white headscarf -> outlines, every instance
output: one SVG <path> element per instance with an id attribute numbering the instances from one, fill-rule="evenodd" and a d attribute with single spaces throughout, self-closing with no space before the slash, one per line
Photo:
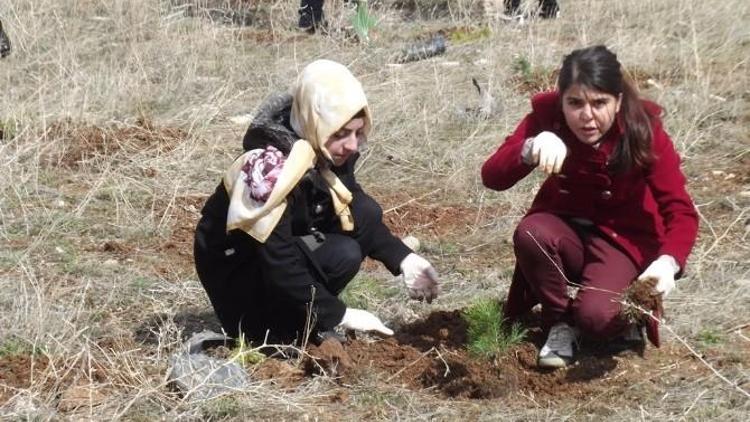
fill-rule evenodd
<path id="1" fill-rule="evenodd" d="M 227 218 L 227 230 L 241 229 L 260 242 L 265 242 L 282 216 L 287 204 L 286 197 L 308 170 L 314 166 L 319 157 L 331 163 L 331 155 L 324 145 L 328 138 L 351 120 L 359 111 L 364 111 L 364 135 L 368 134 L 372 126 L 371 116 L 366 97 L 360 83 L 344 65 L 328 60 L 316 60 L 304 68 L 292 90 L 293 100 L 290 121 L 292 127 L 300 139 L 294 143 L 270 194 L 264 203 L 251 198 L 246 173 L 241 170 L 252 157 L 258 157 L 258 150 L 248 151 L 236 159 L 224 176 L 223 182 L 230 198 L 230 203 Z M 335 212 L 339 217 L 343 230 L 350 231 L 354 229 L 354 222 L 348 205 L 352 199 L 351 193 L 327 165 L 323 165 L 319 171 L 329 186 Z"/>

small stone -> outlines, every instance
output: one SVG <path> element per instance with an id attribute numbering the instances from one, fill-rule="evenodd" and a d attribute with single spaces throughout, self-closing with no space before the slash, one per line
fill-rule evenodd
<path id="1" fill-rule="evenodd" d="M 58 198 L 53 203 L 54 206 L 58 208 L 64 208 L 68 205 L 67 202 L 62 199 Z"/>
<path id="2" fill-rule="evenodd" d="M 446 328 L 441 328 L 438 332 L 440 338 L 443 339 L 447 339 L 449 336 L 449 330 Z"/>
<path id="3" fill-rule="evenodd" d="M 104 266 L 111 267 L 116 266 L 118 263 L 119 262 L 115 259 L 110 258 L 110 259 L 105 260 L 103 264 Z"/>

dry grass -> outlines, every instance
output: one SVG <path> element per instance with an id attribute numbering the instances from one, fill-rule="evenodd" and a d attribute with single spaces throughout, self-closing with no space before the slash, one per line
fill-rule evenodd
<path id="1" fill-rule="evenodd" d="M 296 2 L 276 0 L 257 3 L 258 24 L 245 29 L 185 15 L 174 1 L 10 0 L 0 3 L 0 16 L 14 44 L 14 54 L 0 63 L 0 122 L 5 138 L 0 141 L 0 231 L 0 361 L 31 364 L 28 379 L 11 384 L 0 379 L 0 416 L 40 419 L 299 419 L 303 418 L 446 419 L 668 418 L 742 420 L 750 404 L 714 376 L 657 384 L 652 395 L 611 405 L 604 400 L 551 405 L 526 397 L 526 402 L 455 402 L 365 379 L 347 390 L 348 401 L 332 400 L 339 388 L 331 379 L 317 378 L 290 392 L 261 381 L 247 390 L 210 403 L 187 403 L 166 386 L 167 357 L 178 348 L 188 327 L 211 324 L 210 308 L 191 265 L 189 235 L 202 199 L 213 190 L 224 168 L 239 151 L 243 126 L 231 123 L 232 116 L 250 113 L 266 95 L 286 87 L 303 65 L 322 56 L 348 64 L 364 83 L 376 118 L 375 134 L 358 168 L 361 181 L 392 208 L 418 197 L 413 206 L 470 206 L 478 209 L 475 228 L 439 238 L 420 231 L 426 251 L 443 275 L 444 294 L 432 307 L 405 301 L 406 294 L 379 297 L 373 307 L 396 325 L 438 309 L 464 306 L 482 297 L 504 295 L 512 268 L 508 239 L 542 178 L 535 174 L 507 193 L 485 191 L 478 179 L 478 168 L 529 107 L 514 64 L 524 59 L 540 76 L 554 69 L 568 50 L 601 42 L 614 49 L 648 96 L 666 106 L 666 125 L 683 157 L 685 171 L 702 219 L 701 236 L 678 288 L 664 303 L 672 330 L 703 349 L 723 375 L 747 389 L 750 304 L 750 172 L 750 69 L 750 11 L 743 0 L 713 1 L 669 0 L 563 0 L 561 19 L 520 24 L 480 16 L 483 1 L 371 1 L 373 14 L 380 19 L 369 46 L 354 43 L 347 29 L 312 38 L 295 32 Z M 405 65 L 392 65 L 393 59 L 409 41 L 452 27 L 480 33 L 450 44 L 446 55 Z M 469 119 L 461 111 L 479 102 L 470 77 L 490 86 L 503 111 L 489 120 Z M 346 28 L 354 11 L 338 0 L 326 2 L 332 28 Z M 113 142 L 106 148 L 80 149 L 83 128 Z M 391 277 L 380 268 L 368 270 L 367 276 L 390 284 Z M 142 139 L 150 133 L 160 140 L 169 132 L 168 149 Z M 65 164 L 68 151 L 78 151 L 76 165 Z M 152 121 L 151 130 L 140 131 L 138 122 Z M 680 368 L 663 368 L 665 380 Z"/>

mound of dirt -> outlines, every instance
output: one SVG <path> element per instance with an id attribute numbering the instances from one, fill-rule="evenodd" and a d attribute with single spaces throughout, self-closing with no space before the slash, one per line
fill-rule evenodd
<path id="1" fill-rule="evenodd" d="M 263 379 L 270 379 L 287 389 L 293 388 L 310 376 L 324 375 L 334 378 L 342 385 L 357 385 L 360 380 L 375 380 L 385 385 L 396 384 L 415 391 L 432 391 L 447 399 L 497 399 L 513 401 L 517 398 L 533 397 L 537 402 L 557 402 L 569 400 L 585 400 L 594 396 L 617 398 L 626 393 L 632 395 L 632 385 L 649 381 L 666 365 L 672 365 L 676 359 L 685 359 L 671 348 L 662 348 L 659 352 L 627 350 L 614 355 L 605 342 L 582 343 L 576 363 L 568 368 L 554 371 L 538 369 L 536 363 L 538 349 L 545 338 L 539 326 L 530 326 L 527 340 L 493 360 L 473 356 L 467 350 L 466 324 L 462 318 L 460 310 L 432 312 L 426 319 L 401 327 L 393 337 L 375 340 L 352 338 L 345 344 L 326 344 L 321 347 L 310 346 L 307 351 L 313 358 L 300 361 L 302 368 L 295 369 L 294 365 L 284 364 L 280 369 L 278 359 L 268 359 L 259 365 L 254 376 Z M 691 366 L 690 373 L 680 373 L 678 377 L 696 376 L 700 371 Z"/>
<path id="2" fill-rule="evenodd" d="M 45 135 L 50 143 L 54 143 L 55 147 L 48 150 L 43 154 L 43 163 L 47 166 L 59 166 L 72 169 L 78 169 L 85 163 L 97 158 L 114 156 L 120 154 L 126 159 L 131 156 L 146 151 L 157 153 L 163 153 L 174 149 L 179 142 L 187 137 L 187 133 L 180 129 L 175 128 L 155 126 L 149 119 L 139 119 L 135 125 L 111 125 L 103 127 L 78 123 L 72 121 L 68 119 L 51 124 Z"/>

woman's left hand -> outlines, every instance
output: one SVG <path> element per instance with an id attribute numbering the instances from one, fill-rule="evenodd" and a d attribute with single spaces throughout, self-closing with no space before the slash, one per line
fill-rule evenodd
<path id="1" fill-rule="evenodd" d="M 419 255 L 411 253 L 404 259 L 400 265 L 402 272 L 402 277 L 405 284 L 409 291 L 410 298 L 420 300 L 424 300 L 429 303 L 439 294 L 438 277 L 437 273 L 430 263 Z"/>
<path id="2" fill-rule="evenodd" d="M 675 287 L 675 281 L 674 276 L 679 270 L 679 266 L 674 257 L 667 255 L 662 255 L 651 263 L 646 269 L 638 278 L 638 280 L 643 280 L 649 278 L 657 278 L 657 283 L 654 290 L 662 294 L 662 297 L 666 297 Z"/>

